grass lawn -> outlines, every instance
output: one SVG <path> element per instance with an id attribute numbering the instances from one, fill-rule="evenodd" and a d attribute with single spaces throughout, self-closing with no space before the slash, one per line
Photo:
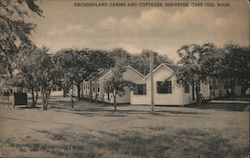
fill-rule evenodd
<path id="1" fill-rule="evenodd" d="M 155 107 L 156 113 L 151 115 L 149 106 L 142 106 L 122 105 L 118 107 L 118 112 L 113 112 L 113 107 L 99 103 L 77 102 L 72 110 L 69 98 L 63 99 L 57 99 L 53 98 L 50 103 L 51 107 L 45 112 L 40 108 L 32 108 L 16 107 L 15 109 L 7 106 L 5 102 L 0 104 L 0 154 L 4 157 L 12 157 L 16 156 L 31 157 L 84 157 L 89 158 L 93 157 L 116 158 L 173 158 L 208 158 L 215 157 L 222 158 L 226 157 L 233 158 L 246 158 L 249 154 L 249 108 L 247 103 L 217 103 L 198 106 L 194 105 L 186 107 L 175 107 L 159 106 Z"/>

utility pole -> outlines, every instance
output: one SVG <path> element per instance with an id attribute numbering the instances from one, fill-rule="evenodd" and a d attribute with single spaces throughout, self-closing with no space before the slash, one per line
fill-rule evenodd
<path id="1" fill-rule="evenodd" d="M 71 95 L 71 107 L 74 108 L 74 104 L 73 95 L 73 85 L 72 83 L 71 90 L 72 88 Z"/>
<path id="2" fill-rule="evenodd" d="M 150 52 L 150 69 L 151 83 L 151 112 L 154 113 L 154 87 L 153 82 L 154 84 L 153 79 L 153 70 L 154 66 L 153 68 L 154 63 L 153 65 L 154 61 L 153 52 Z"/>

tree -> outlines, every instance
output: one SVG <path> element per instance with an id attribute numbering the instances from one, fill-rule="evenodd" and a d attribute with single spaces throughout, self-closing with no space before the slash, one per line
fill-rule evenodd
<path id="1" fill-rule="evenodd" d="M 81 97 L 80 93 L 82 81 L 92 77 L 97 74 L 101 71 L 105 69 L 109 68 L 114 64 L 113 60 L 109 58 L 106 52 L 107 51 L 99 50 L 83 49 L 79 50 L 67 49 L 66 50 L 62 50 L 58 52 L 55 56 L 55 59 L 57 67 L 60 70 L 61 74 L 61 79 L 63 80 L 62 85 L 63 88 L 68 88 L 74 85 L 77 87 L 78 95 L 78 99 L 82 98 Z"/>
<path id="2" fill-rule="evenodd" d="M 154 59 L 154 68 L 161 64 L 162 63 L 174 63 L 165 55 L 161 55 L 158 53 L 154 51 L 145 49 L 142 50 L 141 53 L 137 54 L 131 54 L 125 50 L 121 48 L 114 48 L 109 54 L 109 55 L 115 62 L 117 64 L 129 65 L 133 67 L 141 73 L 145 75 L 147 75 L 149 72 L 149 65 L 150 53 L 153 53 Z"/>
<path id="3" fill-rule="evenodd" d="M 77 92 L 79 100 L 81 98 L 80 93 L 80 87 L 82 82 L 88 75 L 88 60 L 87 51 L 85 50 L 78 50 L 70 49 L 66 49 L 58 52 L 57 53 L 55 56 L 56 64 L 61 73 L 61 78 L 63 82 L 61 83 L 63 88 L 65 92 L 69 90 L 68 89 L 74 85 L 77 87 L 78 93 Z"/>
<path id="4" fill-rule="evenodd" d="M 1 0 L 0 3 L 0 78 L 10 78 L 14 75 L 12 73 L 15 68 L 14 59 L 15 59 L 15 55 L 19 52 L 19 48 L 23 45 L 32 43 L 30 39 L 31 32 L 35 29 L 36 25 L 32 23 L 24 21 L 24 18 L 31 15 L 31 13 L 35 13 L 37 15 L 42 16 L 42 11 L 38 5 L 36 4 L 34 0 Z"/>
<path id="5" fill-rule="evenodd" d="M 111 50 L 108 54 L 111 59 L 117 64 L 130 65 L 131 63 L 131 59 L 132 55 L 124 49 L 122 48 L 115 48 Z"/>
<path id="6" fill-rule="evenodd" d="M 203 80 L 210 79 L 208 80 L 212 81 L 213 85 L 215 85 L 216 79 L 223 79 L 226 77 L 222 75 L 223 67 L 221 64 L 222 61 L 224 57 L 222 48 L 220 48 L 216 47 L 213 43 L 207 43 L 202 46 L 200 60 L 200 71 L 202 75 Z M 213 95 L 216 96 L 216 89 L 214 86 L 213 91 Z"/>
<path id="7" fill-rule="evenodd" d="M 207 43 L 202 46 L 201 59 L 200 58 L 201 72 L 202 72 L 204 77 L 209 77 L 213 79 L 220 78 L 221 78 L 225 77 L 222 72 L 224 68 L 223 69 L 222 61 L 224 60 L 224 56 L 225 57 L 223 52 L 224 52 L 222 48 L 218 48 L 212 43 Z"/>
<path id="8" fill-rule="evenodd" d="M 19 74 L 18 75 L 18 79 L 16 83 L 16 86 L 20 86 L 25 89 L 32 94 L 32 106 L 34 107 L 36 104 L 38 95 L 38 91 L 41 90 L 42 98 L 43 110 L 47 110 L 49 98 L 51 90 L 57 83 L 60 76 L 60 73 L 58 69 L 56 69 L 55 63 L 52 55 L 48 54 L 48 50 L 46 47 L 40 48 L 38 48 L 34 46 L 29 46 L 22 48 L 20 52 L 17 57 L 16 62 L 18 65 Z"/>
<path id="9" fill-rule="evenodd" d="M 200 46 L 196 44 L 192 44 L 188 45 L 185 45 L 180 48 L 177 52 L 181 59 L 180 59 L 178 63 L 182 66 L 181 67 L 177 73 L 176 75 L 177 77 L 177 82 L 184 85 L 189 84 L 191 84 L 194 89 L 195 87 L 197 102 L 199 104 L 201 103 L 200 93 L 200 84 L 203 79 L 204 81 L 204 76 L 201 70 L 201 58 L 203 50 L 202 51 L 202 46 Z"/>
<path id="10" fill-rule="evenodd" d="M 231 80 L 231 95 L 234 96 L 234 90 L 236 85 L 238 85 L 242 87 L 241 96 L 245 95 L 246 90 L 250 87 L 250 70 L 249 72 L 250 66 L 250 58 L 249 47 L 243 46 L 239 46 L 241 45 L 230 43 L 228 43 L 224 45 L 223 50 L 223 55 L 221 61 L 222 71 L 221 69 L 221 74 L 223 77 Z"/>
<path id="11" fill-rule="evenodd" d="M 162 63 L 174 63 L 165 55 L 161 55 L 156 52 L 151 50 L 143 49 L 141 53 L 140 54 L 132 55 L 131 60 L 131 66 L 133 67 L 144 75 L 147 75 L 149 73 L 150 67 L 150 54 L 152 53 L 154 57 L 154 63 L 153 67 L 155 68 L 161 64 Z"/>
<path id="12" fill-rule="evenodd" d="M 48 49 L 44 47 L 45 48 L 40 49 L 40 55 L 37 63 L 38 71 L 38 75 L 39 73 L 38 79 L 41 89 L 42 99 L 43 109 L 46 110 L 47 110 L 50 93 L 53 87 L 56 83 L 58 79 L 60 72 L 55 68 L 55 64 L 53 61 L 53 56 L 48 54 Z"/>
<path id="13" fill-rule="evenodd" d="M 213 79 L 217 78 L 218 79 L 226 79 L 230 81 L 231 96 L 235 95 L 234 94 L 234 90 L 236 85 L 238 85 L 242 87 L 242 94 L 240 95 L 245 95 L 245 93 L 247 89 L 250 85 L 250 58 L 249 47 L 239 45 L 231 43 L 227 43 L 221 48 L 217 48 L 211 44 L 208 44 L 204 46 L 202 56 L 201 66 L 201 70 L 204 74 L 204 75 L 209 77 Z"/>
<path id="14" fill-rule="evenodd" d="M 39 77 L 40 74 L 37 72 L 39 72 L 37 64 L 39 62 L 41 53 L 40 52 L 41 50 L 33 46 L 29 46 L 31 47 L 23 47 L 18 54 L 16 61 L 18 67 L 19 73 L 15 81 L 15 86 L 24 88 L 29 92 L 32 94 L 32 107 L 35 107 L 37 102 L 38 96 L 38 91 L 40 90 Z"/>
<path id="15" fill-rule="evenodd" d="M 69 57 L 72 55 L 66 52 L 70 52 L 72 50 L 61 50 L 54 55 L 53 59 L 55 63 L 55 67 L 60 73 L 60 75 L 58 79 L 58 86 L 62 87 L 63 91 L 63 95 L 65 98 L 70 89 L 73 84 L 72 81 L 72 73 L 70 72 L 70 68 L 73 66 L 70 63 L 71 58 Z"/>
<path id="16" fill-rule="evenodd" d="M 104 88 L 108 95 L 111 94 L 112 94 L 113 98 L 114 108 L 115 112 L 117 109 L 117 98 L 118 94 L 120 96 L 124 95 L 125 90 L 126 86 L 128 88 L 132 88 L 134 85 L 134 83 L 130 81 L 123 79 L 123 73 L 127 70 L 125 69 L 127 68 L 122 65 L 116 65 L 112 70 L 112 75 L 110 79 L 107 83 L 108 83 Z"/>

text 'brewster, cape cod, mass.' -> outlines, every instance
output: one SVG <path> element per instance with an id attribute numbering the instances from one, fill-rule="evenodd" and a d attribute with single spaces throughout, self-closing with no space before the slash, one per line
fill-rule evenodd
<path id="1" fill-rule="evenodd" d="M 102 3 L 92 2 L 94 3 L 88 2 L 89 3 L 81 2 L 75 2 L 74 5 L 76 7 L 229 7 L 230 5 L 230 3 L 222 3 L 204 2 L 189 2 L 179 3 L 181 2 L 173 3 L 167 3 L 157 2 L 151 3 L 147 2 L 135 3 L 136 2 L 131 3 L 119 2 L 106 3 Z"/>

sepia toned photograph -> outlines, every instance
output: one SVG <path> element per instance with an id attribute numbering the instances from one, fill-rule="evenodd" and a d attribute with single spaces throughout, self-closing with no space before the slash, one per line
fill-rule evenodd
<path id="1" fill-rule="evenodd" d="M 21 157 L 34 158 L 131 158 L 250 158 L 250 54 L 249 37 L 250 33 L 249 18 L 249 0 L 65 0 L 0 0 L 0 158 L 17 158 Z"/>

